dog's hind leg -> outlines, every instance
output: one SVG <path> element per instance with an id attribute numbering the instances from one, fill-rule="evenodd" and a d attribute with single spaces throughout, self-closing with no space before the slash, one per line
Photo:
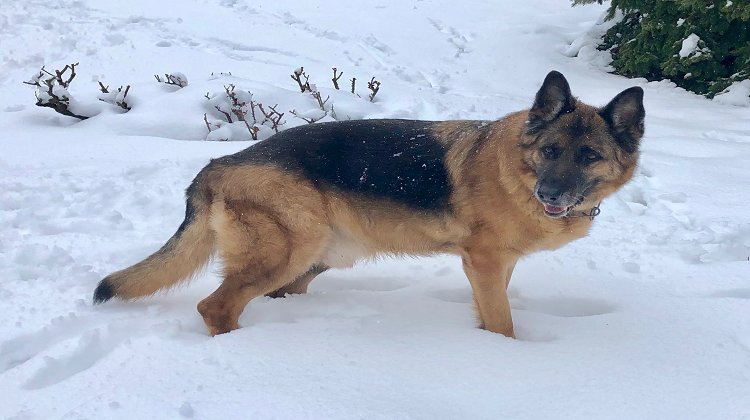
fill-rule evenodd
<path id="1" fill-rule="evenodd" d="M 293 282 L 265 295 L 272 298 L 279 298 L 284 297 L 288 294 L 306 294 L 308 286 L 316 276 L 317 276 L 330 268 L 323 264 L 316 264 L 307 271 L 298 277 Z"/>
<path id="2" fill-rule="evenodd" d="M 248 201 L 226 201 L 218 205 L 213 222 L 217 233 L 217 242 L 224 265 L 224 280 L 218 289 L 198 304 L 198 308 L 211 335 L 221 334 L 239 328 L 238 320 L 248 302 L 254 298 L 277 290 L 303 276 L 319 259 L 328 239 L 327 226 L 322 219 L 296 226 L 285 219 L 285 213 Z M 311 213 L 307 214 L 308 221 L 316 216 Z"/>

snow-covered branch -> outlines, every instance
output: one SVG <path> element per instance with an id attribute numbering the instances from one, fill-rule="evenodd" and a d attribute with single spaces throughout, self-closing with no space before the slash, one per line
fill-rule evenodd
<path id="1" fill-rule="evenodd" d="M 50 72 L 43 67 L 39 72 L 23 83 L 34 86 L 36 86 L 35 96 L 37 106 L 50 108 L 60 114 L 76 118 L 80 120 L 88 119 L 91 116 L 82 115 L 71 110 L 71 98 L 68 88 L 76 75 L 75 67 L 79 64 L 77 63 L 67 65 L 61 70 L 54 70 L 54 73 Z M 50 77 L 45 78 L 45 75 Z"/>

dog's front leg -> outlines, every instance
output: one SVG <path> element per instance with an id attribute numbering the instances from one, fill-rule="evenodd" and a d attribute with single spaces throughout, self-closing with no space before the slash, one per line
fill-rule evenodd
<path id="1" fill-rule="evenodd" d="M 472 287 L 475 302 L 481 323 L 480 327 L 493 332 L 500 333 L 506 336 L 515 338 L 510 306 L 506 290 L 514 267 L 518 257 L 512 253 L 495 249 L 479 248 L 466 249 L 463 256 L 463 267 Z"/>

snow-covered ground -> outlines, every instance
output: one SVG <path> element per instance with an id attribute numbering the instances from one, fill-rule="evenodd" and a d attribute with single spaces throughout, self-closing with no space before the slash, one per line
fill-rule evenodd
<path id="1" fill-rule="evenodd" d="M 602 71 L 606 63 L 585 41 L 605 6 L 570 7 L 566 0 L 511 1 L 393 0 L 326 2 L 223 0 L 102 1 L 88 0 L 4 0 L 0 13 L 0 306 L 0 418 L 27 419 L 171 418 L 388 419 L 484 418 L 543 419 L 619 418 L 750 419 L 750 170 L 750 109 L 707 100 L 665 83 L 625 79 Z M 310 295 L 252 301 L 241 318 L 242 329 L 211 339 L 194 305 L 219 284 L 215 265 L 184 289 L 138 302 L 91 306 L 91 294 L 100 277 L 135 262 L 159 247 L 182 221 L 184 188 L 208 159 L 240 150 L 249 143 L 201 141 L 208 134 L 202 114 L 218 119 L 203 95 L 220 93 L 229 82 L 282 111 L 289 126 L 304 123 L 287 112 L 315 112 L 316 101 L 298 91 L 289 74 L 301 65 L 325 96 L 330 95 L 339 118 L 493 119 L 529 105 L 546 72 L 554 68 L 566 74 L 576 95 L 589 103 L 602 104 L 628 86 L 641 85 L 646 92 L 647 128 L 641 165 L 633 182 L 605 204 L 590 236 L 555 252 L 532 255 L 518 265 L 510 288 L 517 341 L 474 328 L 470 289 L 456 257 L 390 260 L 325 273 L 313 283 Z M 44 64 L 49 69 L 80 61 L 70 93 L 100 114 L 83 122 L 34 106 L 33 88 L 22 84 Z M 97 100 L 97 80 L 111 86 L 131 85 L 132 110 L 126 114 Z M 360 98 L 331 88 L 331 66 L 343 71 L 342 90 L 356 76 Z M 183 89 L 156 83 L 153 74 L 183 72 L 191 83 Z M 368 102 L 365 81 L 374 76 L 383 83 L 374 103 Z M 585 49 L 577 59 L 570 45 Z"/>

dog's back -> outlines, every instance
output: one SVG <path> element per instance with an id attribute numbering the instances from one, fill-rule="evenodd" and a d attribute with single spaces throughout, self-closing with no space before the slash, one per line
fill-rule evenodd
<path id="1" fill-rule="evenodd" d="M 305 125 L 282 132 L 239 153 L 215 160 L 211 165 L 268 165 L 289 173 L 297 173 L 302 177 L 312 181 L 321 189 L 334 189 L 346 194 L 356 194 L 366 198 L 387 200 L 420 210 L 438 212 L 448 211 L 451 189 L 451 185 L 444 160 L 447 148 L 432 130 L 435 122 L 412 120 L 354 120 L 339 122 Z"/>

